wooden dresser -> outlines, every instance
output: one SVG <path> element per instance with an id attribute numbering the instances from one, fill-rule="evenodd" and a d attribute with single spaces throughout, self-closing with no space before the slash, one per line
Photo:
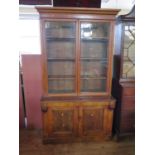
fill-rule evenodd
<path id="1" fill-rule="evenodd" d="M 43 143 L 57 143 L 78 141 L 103 140 L 111 137 L 112 131 L 113 115 L 113 111 L 115 107 L 115 101 L 111 96 L 112 72 L 112 58 L 113 50 L 115 17 L 119 10 L 115 9 L 111 10 L 107 9 L 83 8 L 38 7 L 37 7 L 40 17 L 41 36 L 42 58 L 43 84 L 43 96 L 41 100 L 41 106 L 43 118 Z"/>

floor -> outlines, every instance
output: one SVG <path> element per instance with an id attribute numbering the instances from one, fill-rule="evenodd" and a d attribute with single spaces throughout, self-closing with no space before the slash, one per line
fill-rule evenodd
<path id="1" fill-rule="evenodd" d="M 134 138 L 127 138 L 117 142 L 114 140 L 109 141 L 105 142 L 90 142 L 81 143 L 61 144 L 45 144 L 47 145 L 42 144 L 41 137 L 41 131 L 39 130 L 30 130 L 22 129 L 21 131 L 20 129 L 20 134 L 19 143 L 20 141 L 19 148 L 19 155 L 134 155 L 135 149 Z"/>

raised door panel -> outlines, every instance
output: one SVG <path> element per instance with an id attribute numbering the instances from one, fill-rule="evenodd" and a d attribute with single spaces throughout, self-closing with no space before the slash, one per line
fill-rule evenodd
<path id="1" fill-rule="evenodd" d="M 81 108 L 80 107 L 81 119 L 82 117 L 81 122 L 81 136 L 92 136 L 103 135 L 104 131 L 104 125 L 103 127 L 104 121 L 104 111 L 102 107 L 87 106 L 87 107 L 85 106 Z"/>
<path id="2" fill-rule="evenodd" d="M 75 136 L 77 132 L 77 119 L 78 115 L 77 114 L 77 110 L 73 107 L 50 107 L 48 113 L 48 130 L 49 136 L 56 137 L 58 137 Z"/>

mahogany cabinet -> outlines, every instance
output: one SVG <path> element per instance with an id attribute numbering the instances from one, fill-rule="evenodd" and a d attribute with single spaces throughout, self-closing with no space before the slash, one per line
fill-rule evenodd
<path id="1" fill-rule="evenodd" d="M 42 54 L 43 88 L 43 95 L 41 101 L 41 106 L 43 117 L 43 143 L 54 142 L 62 142 L 96 140 L 101 140 L 111 136 L 113 119 L 113 112 L 115 105 L 115 101 L 111 96 L 112 70 L 112 60 L 114 33 L 115 17 L 119 10 L 115 9 L 111 10 L 107 9 L 83 8 L 40 7 L 39 7 L 38 5 L 37 9 L 40 14 L 41 40 Z"/>
<path id="2" fill-rule="evenodd" d="M 118 138 L 122 136 L 129 135 L 134 135 L 135 127 L 135 7 L 133 7 L 131 11 L 126 15 L 122 15 L 118 17 L 116 25 L 115 44 L 114 66 L 113 79 L 112 94 L 117 100 L 117 102 L 114 115 L 114 132 L 116 133 L 117 137 Z"/>

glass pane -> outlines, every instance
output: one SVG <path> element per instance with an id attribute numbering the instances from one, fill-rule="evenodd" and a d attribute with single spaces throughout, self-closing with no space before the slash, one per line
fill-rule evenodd
<path id="1" fill-rule="evenodd" d="M 106 85 L 107 69 L 107 62 L 105 61 L 93 60 L 89 61 L 91 60 L 85 60 L 81 61 L 81 92 L 104 92 L 106 89 Z"/>
<path id="2" fill-rule="evenodd" d="M 81 79 L 81 91 L 84 92 L 104 92 L 106 89 L 106 80 L 104 79 L 92 79 L 86 78 L 88 79 Z"/>
<path id="3" fill-rule="evenodd" d="M 108 52 L 108 45 L 109 39 L 108 41 L 109 33 L 109 29 L 110 23 L 90 22 L 82 22 L 81 25 L 81 59 L 80 57 L 81 63 L 81 72 L 80 70 L 81 78 L 81 92 L 102 92 L 106 91 L 106 84 L 107 72 Z"/>
<path id="4" fill-rule="evenodd" d="M 123 66 L 123 77 L 125 78 L 134 77 L 135 72 L 135 68 L 133 64 L 132 63 L 128 61 L 124 61 Z"/>
<path id="5" fill-rule="evenodd" d="M 49 80 L 49 87 L 48 85 L 49 89 L 49 93 L 69 93 L 73 92 L 75 88 L 74 87 L 74 83 L 75 83 L 74 79 L 60 79 L 56 78 L 58 79 Z"/>
<path id="6" fill-rule="evenodd" d="M 75 36 L 75 23 L 71 22 L 67 22 L 63 21 L 64 22 L 46 22 L 45 25 L 46 33 L 46 37 L 61 38 L 74 38 Z"/>
<path id="7" fill-rule="evenodd" d="M 94 61 L 90 60 L 92 61 L 88 60 L 83 60 L 85 61 L 81 61 L 81 77 L 97 77 L 95 78 L 99 77 L 106 78 L 107 74 L 107 67 L 106 63 L 108 62 L 104 61 L 97 61 L 99 60 L 95 61 L 97 60 Z"/>
<path id="8" fill-rule="evenodd" d="M 108 46 L 107 42 L 97 41 L 92 41 L 82 40 L 81 45 L 81 57 L 84 58 L 101 58 L 99 59 L 103 58 L 107 58 L 107 44 Z"/>
<path id="9" fill-rule="evenodd" d="M 72 41 L 51 41 L 53 42 L 49 42 L 47 45 L 47 57 L 50 58 L 66 58 L 64 59 L 71 58 L 75 58 L 75 43 Z"/>
<path id="10" fill-rule="evenodd" d="M 124 38 L 124 46 L 123 53 L 124 51 L 123 59 L 124 63 L 123 61 L 123 78 L 134 78 L 135 76 L 135 28 L 134 24 L 128 23 L 128 25 L 125 25 Z"/>
<path id="11" fill-rule="evenodd" d="M 46 22 L 45 24 L 46 38 L 47 60 L 48 80 L 48 85 L 49 93 L 70 93 L 75 92 L 75 60 L 76 62 L 75 53 L 75 36 L 76 32 L 75 28 L 76 28 L 75 22 L 67 22 L 63 21 L 61 22 L 55 21 L 56 22 L 52 21 L 53 22 Z"/>
<path id="12" fill-rule="evenodd" d="M 48 64 L 48 74 L 51 78 L 51 76 L 57 76 L 55 75 L 64 77 L 67 76 L 71 76 L 75 75 L 75 61 L 59 61 L 55 60 L 57 61 L 49 61 Z"/>
<path id="13" fill-rule="evenodd" d="M 81 38 L 100 38 L 109 37 L 109 23 L 102 23 L 88 22 L 85 22 L 81 23 Z"/>

